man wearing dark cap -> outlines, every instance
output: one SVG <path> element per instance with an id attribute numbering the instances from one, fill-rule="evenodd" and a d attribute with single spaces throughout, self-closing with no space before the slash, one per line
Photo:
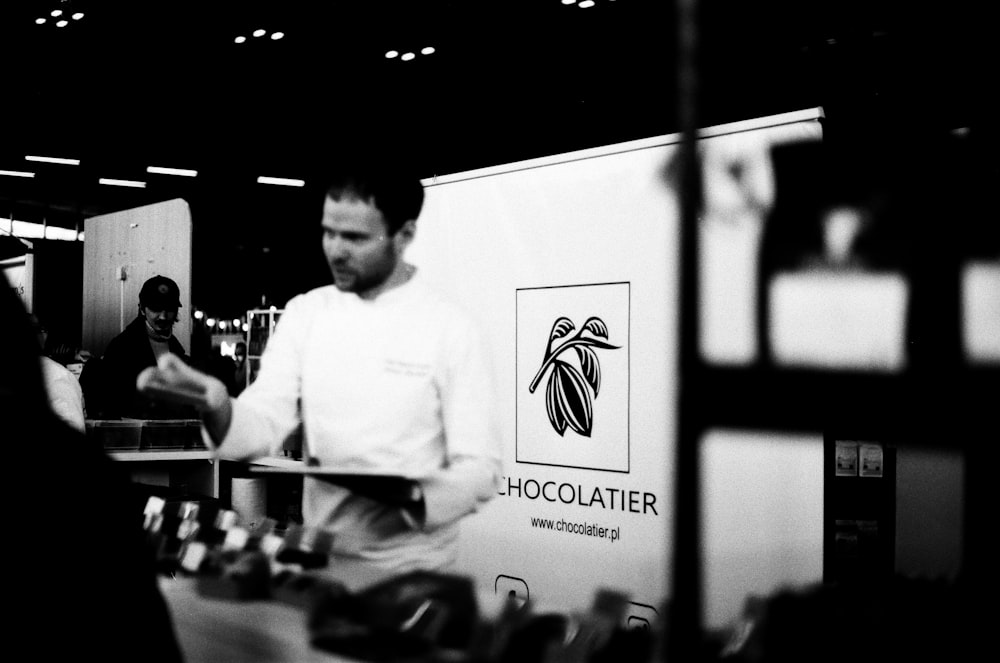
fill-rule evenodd
<path id="1" fill-rule="evenodd" d="M 167 404 L 153 402 L 136 391 L 136 377 L 145 368 L 156 365 L 158 357 L 168 352 L 189 360 L 182 345 L 172 333 L 181 305 L 179 288 L 173 280 L 160 274 L 147 280 L 139 292 L 138 315 L 124 330 L 109 343 L 101 360 L 101 372 L 104 385 L 103 416 L 110 418 L 125 417 L 146 419 L 185 418 L 192 416 L 192 411 Z"/>

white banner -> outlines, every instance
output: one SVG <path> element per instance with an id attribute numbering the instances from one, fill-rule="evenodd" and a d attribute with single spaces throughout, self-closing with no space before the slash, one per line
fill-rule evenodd
<path id="1" fill-rule="evenodd" d="M 425 181 L 427 200 L 409 256 L 423 273 L 477 316 L 491 346 L 499 391 L 497 405 L 504 423 L 504 475 L 498 497 L 464 524 L 462 566 L 482 590 L 516 594 L 544 604 L 576 609 L 589 607 L 598 587 L 628 593 L 633 604 L 627 621 L 634 626 L 655 620 L 668 594 L 676 422 L 679 289 L 679 217 L 667 172 L 679 136 L 666 136 Z M 745 141 L 746 131 L 768 130 L 767 140 L 753 143 L 764 152 L 775 137 L 802 136 L 802 120 L 815 125 L 816 111 L 707 130 L 712 142 Z"/>

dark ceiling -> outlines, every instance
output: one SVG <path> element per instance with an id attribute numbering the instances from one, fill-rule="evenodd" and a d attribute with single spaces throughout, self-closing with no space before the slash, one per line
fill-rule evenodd
<path id="1" fill-rule="evenodd" d="M 256 184 L 257 175 L 310 179 L 346 136 L 404 137 L 424 176 L 439 175 L 678 131 L 676 81 L 676 3 L 668 0 L 597 0 L 586 8 L 556 0 L 251 1 L 243 0 L 4 0 L 0 5 L 0 46 L 4 54 L 0 170 L 26 170 L 25 154 L 78 158 L 80 166 L 33 164 L 36 178 L 0 177 L 0 215 L 73 228 L 91 216 L 182 196 L 191 203 L 194 222 L 194 305 L 237 312 L 258 304 L 262 294 L 278 302 L 325 277 L 315 236 L 315 207 L 304 190 Z M 701 0 L 699 122 L 704 126 L 822 105 L 830 122 L 859 127 L 859 120 L 905 115 L 927 127 L 949 129 L 977 122 L 985 59 L 964 0 L 922 15 L 919 3 L 879 1 Z M 149 164 L 198 169 L 197 179 L 149 175 Z M 145 180 L 145 190 L 99 185 L 98 177 Z M 234 38 L 258 28 L 285 33 L 280 41 L 261 36 L 236 45 Z M 385 58 L 386 51 L 417 52 L 428 45 L 436 51 L 407 61 Z M 59 29 L 51 10 L 85 14 Z"/>

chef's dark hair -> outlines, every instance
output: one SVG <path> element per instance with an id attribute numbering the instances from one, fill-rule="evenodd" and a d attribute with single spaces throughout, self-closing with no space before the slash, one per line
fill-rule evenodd
<path id="1" fill-rule="evenodd" d="M 390 236 L 394 235 L 407 221 L 416 220 L 421 212 L 424 199 L 424 188 L 415 170 L 406 164 L 404 156 L 380 150 L 368 149 L 362 154 L 345 154 L 325 174 L 325 195 L 336 201 L 351 199 L 370 201 L 384 215 Z"/>

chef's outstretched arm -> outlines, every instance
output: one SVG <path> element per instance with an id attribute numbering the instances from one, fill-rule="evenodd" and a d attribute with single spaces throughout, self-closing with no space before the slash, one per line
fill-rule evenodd
<path id="1" fill-rule="evenodd" d="M 224 439 L 232 420 L 232 406 L 228 390 L 222 381 L 187 365 L 181 358 L 171 353 L 166 353 L 160 357 L 156 366 L 145 369 L 137 376 L 136 387 L 140 392 L 158 400 L 191 405 L 196 408 L 213 442 L 218 444 Z"/>

